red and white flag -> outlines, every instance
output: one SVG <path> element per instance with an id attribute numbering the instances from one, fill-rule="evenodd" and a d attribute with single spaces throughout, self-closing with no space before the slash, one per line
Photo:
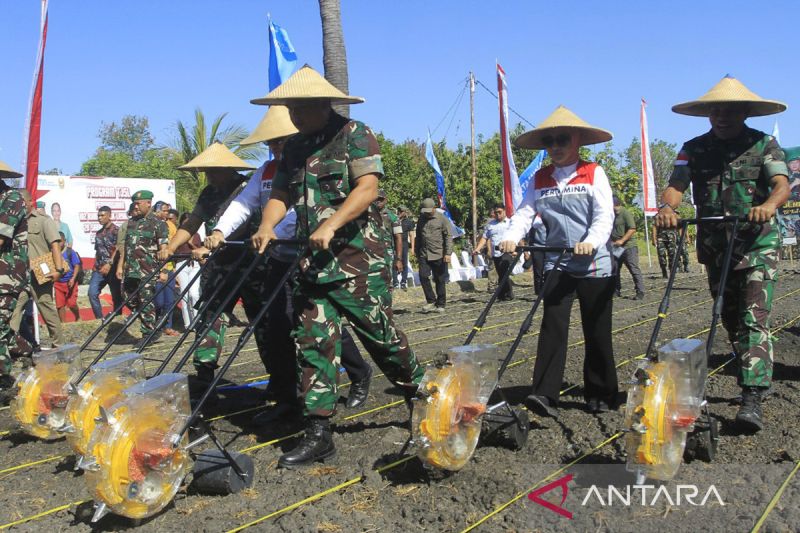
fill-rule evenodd
<path id="1" fill-rule="evenodd" d="M 654 216 L 658 213 L 655 181 L 649 143 L 648 126 L 646 112 L 646 102 L 642 97 L 640 117 L 641 127 L 640 133 L 641 149 L 642 175 L 643 207 L 645 216 Z"/>
<path id="2" fill-rule="evenodd" d="M 506 214 L 510 217 L 514 214 L 516 208 L 522 201 L 522 193 L 512 152 L 508 128 L 508 116 L 507 87 L 505 79 L 505 73 L 498 62 L 497 67 L 498 94 L 499 96 L 501 157 L 503 179 L 504 202 Z"/>
<path id="3" fill-rule="evenodd" d="M 41 15 L 40 38 L 30 102 L 28 119 L 25 130 L 24 149 L 24 159 L 22 169 L 23 176 L 20 186 L 26 188 L 34 199 L 38 199 L 38 181 L 42 102 L 43 71 L 48 22 L 48 0 L 42 0 Z"/>

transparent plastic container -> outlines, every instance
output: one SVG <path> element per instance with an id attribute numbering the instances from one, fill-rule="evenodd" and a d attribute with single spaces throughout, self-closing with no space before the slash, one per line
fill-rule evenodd
<path id="1" fill-rule="evenodd" d="M 96 425 L 96 420 L 100 414 L 100 408 L 108 409 L 123 398 L 123 391 L 145 379 L 145 366 L 142 354 L 134 352 L 103 361 L 91 367 L 86 377 L 71 391 L 66 410 L 67 425 L 63 429 L 72 448 L 79 456 L 78 465 L 80 467 L 88 450 L 89 442 Z"/>
<path id="2" fill-rule="evenodd" d="M 470 459 L 478 443 L 482 422 L 488 400 L 497 383 L 497 374 L 500 363 L 500 352 L 495 345 L 468 345 L 448 349 L 448 362 L 441 366 L 429 366 L 419 386 L 419 394 L 413 411 L 412 432 L 418 455 L 425 465 L 451 471 L 460 470 Z"/>
<path id="3" fill-rule="evenodd" d="M 707 371 L 707 358 L 705 350 L 705 343 L 699 339 L 675 339 L 657 349 L 659 361 L 673 361 L 679 368 L 677 379 L 681 381 L 679 388 L 682 394 L 676 401 L 679 411 L 676 415 L 676 424 L 689 430 L 693 429 L 694 422 L 699 418 L 704 400 Z"/>
<path id="4" fill-rule="evenodd" d="M 68 381 L 75 378 L 80 371 L 80 353 L 78 345 L 68 344 L 54 349 L 41 352 L 33 355 L 33 366 L 20 374 L 15 383 L 17 390 L 16 397 L 12 400 L 11 409 L 13 415 L 25 433 L 46 440 L 51 440 L 63 437 L 63 433 L 59 431 L 66 422 L 66 408 L 68 400 L 67 385 Z"/>
<path id="5" fill-rule="evenodd" d="M 108 510 L 128 518 L 139 519 L 154 515 L 171 502 L 192 466 L 192 460 L 185 448 L 188 442 L 186 435 L 179 438 L 178 434 L 191 414 L 187 378 L 184 374 L 163 374 L 137 384 L 124 391 L 123 398 L 107 410 L 103 409 L 89 444 L 87 457 L 84 462 L 85 478 L 96 503 L 95 522 Z"/>

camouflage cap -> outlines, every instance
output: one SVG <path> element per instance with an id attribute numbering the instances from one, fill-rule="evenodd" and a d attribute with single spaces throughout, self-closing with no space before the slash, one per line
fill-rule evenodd
<path id="1" fill-rule="evenodd" d="M 423 213 L 433 213 L 435 210 L 435 201 L 431 198 L 426 198 L 422 201 L 420 211 Z"/>
<path id="2" fill-rule="evenodd" d="M 154 196 L 152 192 L 147 190 L 141 190 L 134 193 L 131 198 L 133 202 L 144 200 L 152 200 Z"/>

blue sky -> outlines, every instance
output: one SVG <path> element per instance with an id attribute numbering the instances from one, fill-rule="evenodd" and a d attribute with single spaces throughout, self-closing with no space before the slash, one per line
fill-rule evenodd
<path id="1" fill-rule="evenodd" d="M 800 115 L 797 29 L 789 26 L 798 7 L 793 2 L 774 1 L 764 8 L 745 1 L 595 2 L 364 0 L 342 0 L 342 17 L 349 64 L 351 93 L 367 98 L 367 103 L 352 107 L 352 115 L 395 140 L 423 139 L 426 131 L 440 123 L 460 93 L 469 70 L 496 93 L 495 59 L 507 72 L 510 105 L 532 123 L 538 123 L 559 104 L 565 104 L 589 122 L 613 131 L 617 148 L 625 147 L 638 132 L 639 98 L 647 98 L 651 137 L 679 143 L 708 129 L 706 120 L 672 114 L 670 105 L 699 96 L 729 72 L 763 97 L 787 101 L 790 110 L 778 116 L 783 146 L 800 145 Z M 191 121 L 196 105 L 210 117 L 228 111 L 228 120 L 253 128 L 266 109 L 249 104 L 250 99 L 267 93 L 267 14 L 288 31 L 301 61 L 322 70 L 321 32 L 317 0 L 138 0 L 132 3 L 91 0 L 51 0 L 45 72 L 41 170 L 57 167 L 71 175 L 97 149 L 99 124 L 118 120 L 125 114 L 146 115 L 158 143 L 169 143 L 176 120 Z M 0 90 L 0 159 L 18 168 L 22 157 L 22 141 L 38 38 L 39 0 L 0 0 L 0 66 L 4 75 Z M 435 141 L 447 133 L 448 143 L 469 142 L 468 94 L 433 134 Z M 498 129 L 497 101 L 479 86 L 476 93 L 476 125 L 478 133 L 490 134 Z M 771 132 L 775 117 L 751 119 L 749 125 Z"/>

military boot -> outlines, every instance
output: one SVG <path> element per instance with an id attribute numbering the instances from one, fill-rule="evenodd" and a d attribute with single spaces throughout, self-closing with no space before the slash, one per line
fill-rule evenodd
<path id="1" fill-rule="evenodd" d="M 759 388 L 755 387 L 744 387 L 742 391 L 742 404 L 736 416 L 736 423 L 742 428 L 749 431 L 760 431 L 764 425 L 761 404 L 761 392 Z"/>
<path id="2" fill-rule="evenodd" d="M 307 426 L 304 436 L 295 448 L 280 457 L 278 463 L 278 467 L 291 468 L 305 466 L 318 461 L 324 462 L 335 457 L 336 452 L 332 437 L 332 432 L 329 419 L 313 417 L 308 419 Z"/>
<path id="3" fill-rule="evenodd" d="M 662 274 L 662 278 L 666 279 L 668 278 L 668 274 L 666 266 L 662 266 L 661 269 Z"/>
<path id="4" fill-rule="evenodd" d="M 348 397 L 345 404 L 347 408 L 356 408 L 361 406 L 367 402 L 371 379 L 373 373 L 371 367 L 370 367 L 368 375 L 362 379 L 351 383 Z"/>

